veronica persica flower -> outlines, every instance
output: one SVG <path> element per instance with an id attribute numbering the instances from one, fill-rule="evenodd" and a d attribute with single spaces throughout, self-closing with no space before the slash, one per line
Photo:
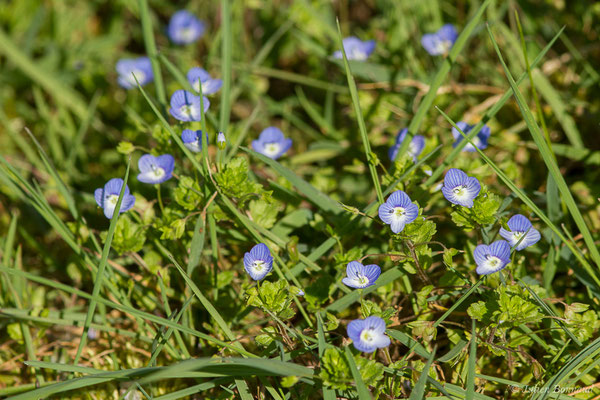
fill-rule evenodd
<path id="1" fill-rule="evenodd" d="M 510 231 L 503 228 L 500 229 L 500 235 L 509 242 L 510 246 L 519 251 L 533 245 L 538 242 L 541 238 L 540 232 L 533 227 L 531 222 L 527 218 L 520 214 L 516 214 L 510 218 L 507 224 L 510 230 Z M 521 240 L 518 245 L 519 240 Z"/>
<path id="2" fill-rule="evenodd" d="M 226 138 L 224 133 L 223 132 L 219 132 L 217 138 L 217 146 L 220 150 L 224 150 L 226 147 Z"/>
<path id="3" fill-rule="evenodd" d="M 471 142 L 466 145 L 463 149 L 463 151 L 472 152 L 476 152 L 476 147 L 481 150 L 487 148 L 488 144 L 488 140 L 491 134 L 490 128 L 486 125 L 484 125 L 476 136 L 471 139 Z M 453 147 L 455 147 L 465 138 L 461 134 L 457 129 L 453 127 L 452 130 L 452 134 L 455 140 Z M 470 125 L 465 122 L 461 121 L 456 124 L 462 131 L 467 136 L 474 125 Z"/>
<path id="4" fill-rule="evenodd" d="M 187 11 L 181 10 L 173 14 L 169 22 L 167 30 L 168 37 L 173 43 L 182 45 L 192 43 L 199 39 L 203 34 L 205 30 L 205 24 L 195 16 Z"/>
<path id="5" fill-rule="evenodd" d="M 261 243 L 254 246 L 250 251 L 245 253 L 244 258 L 244 268 L 253 280 L 260 281 L 272 270 L 273 258 L 268 247 L 265 244 Z"/>
<path id="6" fill-rule="evenodd" d="M 352 339 L 354 347 L 361 352 L 370 353 L 374 352 L 377 348 L 384 348 L 390 345 L 390 338 L 385 334 L 386 328 L 385 322 L 382 318 L 375 316 L 370 316 L 365 319 L 357 319 L 350 322 L 347 327 L 347 334 L 350 339 Z"/>
<path id="7" fill-rule="evenodd" d="M 253 150 L 266 156 L 273 159 L 277 159 L 289 150 L 292 145 L 292 138 L 286 138 L 278 128 L 274 127 L 268 127 L 261 132 L 257 140 L 252 141 L 252 146 Z"/>
<path id="8" fill-rule="evenodd" d="M 421 153 L 425 145 L 425 137 L 421 135 L 414 135 L 408 147 L 407 152 L 413 159 L 415 163 L 418 157 Z M 408 129 L 404 128 L 397 134 L 395 143 L 389 150 L 388 154 L 391 161 L 395 160 L 398 154 L 400 148 L 408 133 Z"/>
<path id="9" fill-rule="evenodd" d="M 481 275 L 486 275 L 500 271 L 510 262 L 510 247 L 509 243 L 503 240 L 498 240 L 489 245 L 481 244 L 476 247 L 473 253 L 474 258 L 477 265 L 476 272 Z"/>
<path id="10" fill-rule="evenodd" d="M 201 104 L 200 97 L 195 95 L 188 91 L 182 90 L 176 90 L 173 94 L 170 100 L 170 106 L 169 113 L 175 118 L 180 121 L 186 122 L 195 121 L 201 121 Z M 206 112 L 210 106 L 210 102 L 207 97 L 203 97 L 204 112 Z"/>
<path id="11" fill-rule="evenodd" d="M 380 219 L 385 223 L 390 225 L 391 230 L 395 233 L 399 233 L 404 229 L 405 225 L 414 221 L 418 215 L 418 208 L 416 204 L 412 203 L 411 199 L 405 192 L 398 190 L 391 194 L 386 201 L 379 207 L 378 211 Z"/>
<path id="12" fill-rule="evenodd" d="M 381 270 L 379 266 L 374 264 L 366 266 L 357 261 L 352 261 L 347 264 L 347 270 L 346 268 L 347 277 L 343 278 L 341 282 L 350 287 L 360 289 L 373 285 L 381 274 Z"/>
<path id="13" fill-rule="evenodd" d="M 117 82 L 122 87 L 126 89 L 131 89 L 137 87 L 138 81 L 141 87 L 148 83 L 153 81 L 153 73 L 151 63 L 149 57 L 141 57 L 133 59 L 122 59 L 118 60 L 115 67 L 118 74 Z"/>
<path id="14" fill-rule="evenodd" d="M 213 79 L 207 71 L 203 69 L 198 67 L 194 67 L 189 70 L 187 74 L 187 78 L 192 87 L 198 92 L 200 92 L 200 86 L 202 89 L 202 95 L 210 95 L 216 93 L 221 87 L 223 83 L 221 79 Z"/>
<path id="15" fill-rule="evenodd" d="M 446 174 L 444 180 L 444 184 L 441 189 L 444 196 L 447 200 L 454 204 L 460 205 L 469 208 L 473 207 L 473 200 L 477 197 L 480 192 L 481 188 L 479 181 L 474 177 L 469 177 L 466 173 L 459 169 L 451 168 Z"/>
<path id="16" fill-rule="evenodd" d="M 156 157 L 150 154 L 146 154 L 139 158 L 138 165 L 140 172 L 137 177 L 138 180 L 144 183 L 155 184 L 159 184 L 164 182 L 171 178 L 174 168 L 174 157 L 168 154 L 157 156 Z"/>
<path id="17" fill-rule="evenodd" d="M 120 192 L 124 182 L 123 179 L 117 178 L 113 178 L 108 181 L 103 188 L 99 188 L 95 190 L 94 195 L 96 202 L 99 207 L 103 208 L 104 214 L 110 220 L 113 216 Z M 131 195 L 128 186 L 125 186 L 124 194 L 120 208 L 119 213 L 122 213 L 131 209 L 134 205 L 135 201 L 135 197 Z"/>
<path id="18" fill-rule="evenodd" d="M 202 144 L 201 135 L 202 131 L 200 130 L 195 131 L 190 129 L 186 129 L 182 131 L 181 138 L 185 146 L 191 151 L 197 153 L 202 151 Z M 206 140 L 208 144 L 208 134 L 206 134 Z"/>
<path id="19" fill-rule="evenodd" d="M 455 28 L 452 24 L 446 24 L 440 28 L 437 32 L 422 35 L 421 44 L 430 55 L 442 55 L 448 53 L 454 44 L 458 36 L 458 34 Z"/>
<path id="20" fill-rule="evenodd" d="M 374 40 L 362 41 L 355 37 L 351 36 L 343 39 L 343 46 L 346 56 L 348 60 L 352 60 L 363 61 L 367 59 L 374 51 L 376 42 Z M 344 54 L 339 50 L 334 52 L 333 57 L 335 58 L 342 59 Z"/>

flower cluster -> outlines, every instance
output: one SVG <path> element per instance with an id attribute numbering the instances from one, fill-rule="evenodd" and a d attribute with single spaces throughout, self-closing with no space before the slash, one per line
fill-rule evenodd
<path id="1" fill-rule="evenodd" d="M 500 271 L 511 262 L 511 251 L 520 251 L 538 242 L 542 236 L 525 216 L 518 214 L 510 218 L 498 234 L 504 239 L 477 245 L 473 252 L 477 275 L 487 275 Z M 207 96 L 218 93 L 224 82 L 220 79 L 211 77 L 208 71 L 200 67 L 193 67 L 187 71 L 187 80 L 192 90 L 179 89 L 171 94 L 169 112 L 172 117 L 183 123 L 203 122 L 203 114 L 208 112 L 211 104 Z M 395 234 L 394 240 L 407 240 L 408 234 L 400 235 L 408 225 L 414 223 L 419 216 L 419 207 L 403 190 L 395 190 L 378 208 L 379 219 Z M 386 321 L 378 316 L 371 315 L 363 319 L 356 319 L 347 324 L 347 334 L 358 351 L 370 353 L 390 345 L 390 339 L 386 334 Z M 460 207 L 473 208 L 482 188 L 478 179 L 459 169 L 450 168 L 445 175 L 441 192 L 450 203 Z M 175 159 L 171 154 L 155 155 L 145 154 L 138 159 L 138 182 L 158 185 L 174 177 Z M 114 215 L 120 192 L 124 191 L 119 213 L 131 210 L 135 203 L 135 197 L 121 179 L 113 178 L 102 188 L 97 188 L 94 194 L 96 202 L 109 220 Z M 205 28 L 204 23 L 187 11 L 178 11 L 172 17 L 166 31 L 171 42 L 181 45 L 193 43 L 203 35 Z M 131 59 L 122 59 L 117 62 L 118 84 L 126 90 L 150 83 L 153 79 L 152 62 L 146 57 Z M 293 143 L 292 139 L 286 137 L 280 129 L 272 126 L 263 130 L 251 144 L 252 150 L 276 161 L 289 151 Z M 244 270 L 258 285 L 273 271 L 274 258 L 266 243 L 258 243 L 245 253 L 243 259 Z M 375 288 L 361 291 L 377 284 L 382 271 L 377 264 L 363 265 L 361 261 L 350 261 L 346 266 L 346 276 L 340 280 L 345 286 L 367 293 Z M 423 35 L 421 42 L 426 51 L 432 55 L 447 55 L 459 36 L 454 26 L 446 24 L 437 32 Z M 391 161 L 395 161 L 402 146 L 408 139 L 407 154 L 416 162 L 423 151 L 426 140 L 422 135 L 409 135 L 408 129 L 404 128 L 397 133 L 394 143 L 387 153 Z M 375 50 L 375 40 L 363 41 L 355 37 L 348 37 L 343 40 L 343 50 L 349 60 L 366 61 Z M 203 151 L 202 135 L 208 140 L 208 133 L 193 129 L 195 124 L 181 131 L 181 139 L 186 148 L 195 153 Z M 477 135 L 464 147 L 464 151 L 470 152 L 487 148 L 491 129 L 484 124 Z M 219 132 L 216 140 L 217 148 L 224 151 L 226 144 L 224 132 Z M 455 148 L 465 139 L 458 129 L 452 128 Z M 462 121 L 456 124 L 465 135 L 475 127 Z M 333 52 L 333 58 L 342 58 L 342 51 Z M 305 293 L 298 289 L 298 294 Z"/>

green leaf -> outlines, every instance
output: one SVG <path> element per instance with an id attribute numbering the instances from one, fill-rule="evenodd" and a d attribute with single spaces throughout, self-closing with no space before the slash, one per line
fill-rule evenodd
<path id="1" fill-rule="evenodd" d="M 132 154 L 135 150 L 135 146 L 130 142 L 125 141 L 121 141 L 118 145 L 117 147 L 117 151 L 122 154 L 127 155 Z"/>
<path id="2" fill-rule="evenodd" d="M 134 222 L 126 215 L 122 215 L 119 219 L 117 223 L 113 238 L 112 248 L 120 254 L 127 252 L 136 252 L 141 250 L 146 240 L 146 228 Z M 101 239 L 106 243 L 107 233 L 103 232 L 101 235 Z"/>
<path id="3" fill-rule="evenodd" d="M 249 210 L 253 221 L 264 228 L 268 229 L 272 228 L 277 220 L 277 216 L 281 208 L 280 204 L 274 201 L 266 201 L 262 199 L 250 201 L 249 206 Z"/>
<path id="4" fill-rule="evenodd" d="M 180 177 L 177 187 L 173 192 L 174 196 L 176 202 L 186 210 L 196 210 L 199 204 L 203 198 L 202 192 L 199 184 L 195 180 L 190 177 L 184 175 Z"/>

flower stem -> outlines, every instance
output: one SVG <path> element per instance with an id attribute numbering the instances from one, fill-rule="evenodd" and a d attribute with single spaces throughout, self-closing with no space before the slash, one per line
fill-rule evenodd
<path id="1" fill-rule="evenodd" d="M 160 184 L 156 184 L 157 193 L 157 197 L 160 209 L 162 214 L 164 215 L 164 208 L 161 195 Z"/>

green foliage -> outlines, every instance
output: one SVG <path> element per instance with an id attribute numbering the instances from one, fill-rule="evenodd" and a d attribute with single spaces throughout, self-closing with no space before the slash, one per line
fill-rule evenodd
<path id="1" fill-rule="evenodd" d="M 116 226 L 112 243 L 112 248 L 120 254 L 128 252 L 136 252 L 141 250 L 145 243 L 146 239 L 146 229 L 145 227 L 134 222 L 126 215 L 121 215 Z M 102 232 L 101 237 L 104 243 L 106 239 L 106 232 Z"/>
<path id="2" fill-rule="evenodd" d="M 274 283 L 268 281 L 264 281 L 258 286 L 249 287 L 246 292 L 246 304 L 261 308 L 276 315 L 283 320 L 292 318 L 295 314 L 295 310 L 290 307 L 294 297 L 286 280 L 280 280 Z"/>
<path id="3" fill-rule="evenodd" d="M 354 382 L 348 363 L 343 351 L 339 349 L 330 348 L 326 349 L 321 360 L 321 370 L 319 374 L 325 385 L 337 389 L 343 390 L 351 388 Z M 364 383 L 368 386 L 374 385 L 383 378 L 383 365 L 372 360 L 368 360 L 358 356 L 354 356 L 355 361 Z"/>
<path id="4" fill-rule="evenodd" d="M 454 222 L 459 226 L 463 227 L 465 231 L 470 231 L 479 226 L 493 224 L 497 219 L 496 215 L 501 203 L 499 197 L 491 192 L 483 185 L 480 194 L 474 199 L 473 206 L 474 207 L 468 208 L 460 206 L 455 206 L 455 210 L 451 215 Z"/>
<path id="5" fill-rule="evenodd" d="M 235 157 L 226 164 L 221 172 L 214 175 L 216 181 L 226 195 L 245 201 L 251 196 L 260 196 L 264 191 L 261 185 L 250 178 L 249 171 L 248 160 L 243 157 Z"/>
<path id="6" fill-rule="evenodd" d="M 188 176 L 181 176 L 178 183 L 177 187 L 174 191 L 174 198 L 177 203 L 182 207 L 187 210 L 196 210 L 203 199 L 202 191 L 199 184 L 192 178 Z"/>

